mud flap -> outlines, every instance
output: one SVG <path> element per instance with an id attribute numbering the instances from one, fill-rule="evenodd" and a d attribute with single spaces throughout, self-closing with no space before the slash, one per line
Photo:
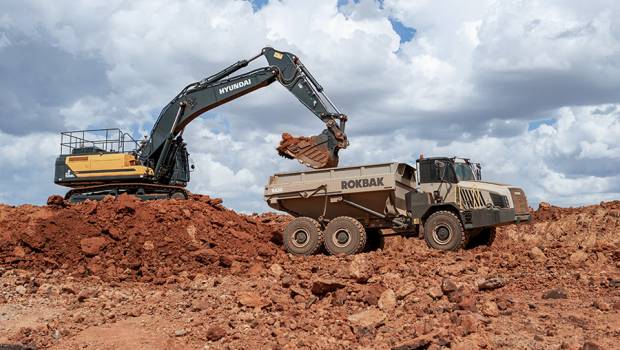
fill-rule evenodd
<path id="1" fill-rule="evenodd" d="M 277 149 L 278 153 L 285 158 L 296 159 L 301 163 L 315 169 L 334 167 L 338 166 L 338 157 L 336 143 L 335 139 L 330 139 L 331 133 L 327 130 L 319 135 L 308 137 L 295 137 L 287 133 L 282 133 L 282 139 Z"/>

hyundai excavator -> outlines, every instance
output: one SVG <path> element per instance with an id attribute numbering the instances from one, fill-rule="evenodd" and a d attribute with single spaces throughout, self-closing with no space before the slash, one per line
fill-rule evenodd
<path id="1" fill-rule="evenodd" d="M 144 199 L 154 199 L 167 198 L 184 199 L 188 197 L 186 186 L 190 179 L 191 166 L 183 132 L 188 124 L 207 111 L 271 84 L 277 80 L 326 125 L 326 129 L 319 135 L 310 137 L 294 137 L 284 132 L 277 150 L 281 156 L 296 160 L 314 169 L 338 166 L 338 151 L 349 146 L 345 131 L 346 118 L 324 93 L 321 86 L 296 55 L 267 47 L 250 59 L 240 61 L 207 78 L 187 85 L 162 109 L 148 137 L 140 142 L 118 129 L 109 129 L 70 131 L 61 133 L 61 155 L 56 159 L 54 183 L 71 188 L 64 198 L 76 203 L 87 199 L 98 200 L 107 195 L 114 196 L 125 193 Z M 266 58 L 268 65 L 236 76 L 230 76 L 261 56 Z"/>

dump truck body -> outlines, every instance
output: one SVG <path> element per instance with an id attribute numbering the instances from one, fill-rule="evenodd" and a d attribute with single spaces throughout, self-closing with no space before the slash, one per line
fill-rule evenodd
<path id="1" fill-rule="evenodd" d="M 407 215 L 405 195 L 415 189 L 415 169 L 409 165 L 402 163 L 384 163 L 368 165 L 276 174 L 270 177 L 269 183 L 265 190 L 265 198 L 269 206 L 275 209 L 284 211 L 294 216 L 304 216 L 326 221 L 342 216 L 353 217 L 368 227 L 391 227 L 394 219 L 404 219 Z"/>

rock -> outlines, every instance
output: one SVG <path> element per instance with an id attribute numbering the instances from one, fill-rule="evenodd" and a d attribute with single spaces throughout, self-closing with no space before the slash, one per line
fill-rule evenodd
<path id="1" fill-rule="evenodd" d="M 441 289 L 444 294 L 449 294 L 457 290 L 457 286 L 454 282 L 447 278 L 445 278 L 442 280 Z"/>
<path id="2" fill-rule="evenodd" d="M 179 337 L 184 336 L 188 334 L 188 331 L 185 329 L 177 329 L 179 330 L 175 330 L 174 335 L 175 337 Z"/>
<path id="3" fill-rule="evenodd" d="M 360 295 L 360 300 L 365 303 L 369 305 L 377 305 L 380 297 L 382 293 L 386 290 L 381 284 L 376 283 L 369 285 L 363 289 Z"/>
<path id="4" fill-rule="evenodd" d="M 104 237 L 98 236 L 97 237 L 93 237 L 81 239 L 80 242 L 81 249 L 84 254 L 88 256 L 94 256 L 98 254 L 101 250 L 105 248 L 108 243 Z"/>
<path id="5" fill-rule="evenodd" d="M 374 272 L 374 267 L 371 261 L 367 259 L 365 255 L 360 254 L 354 256 L 350 264 L 348 270 L 350 277 L 358 282 L 363 283 L 367 281 L 373 276 Z"/>
<path id="6" fill-rule="evenodd" d="M 395 308 L 397 303 L 396 298 L 395 292 L 391 289 L 387 289 L 381 294 L 379 299 L 378 302 L 378 306 L 381 310 L 386 311 L 387 311 L 391 310 Z"/>
<path id="7" fill-rule="evenodd" d="M 476 299 L 473 295 L 469 295 L 467 296 L 463 296 L 462 300 L 457 303 L 457 308 L 460 310 L 467 310 L 472 312 L 476 312 L 477 310 Z"/>
<path id="8" fill-rule="evenodd" d="M 228 268 L 232 266 L 234 261 L 234 260 L 231 256 L 227 255 L 221 255 L 219 258 L 219 264 L 220 266 Z"/>
<path id="9" fill-rule="evenodd" d="M 83 290 L 78 294 L 77 298 L 78 302 L 83 302 L 88 299 L 94 297 L 98 294 L 96 290 Z"/>
<path id="10" fill-rule="evenodd" d="M 397 290 L 396 294 L 397 300 L 401 300 L 405 298 L 417 290 L 417 285 L 412 283 L 405 285 Z"/>
<path id="11" fill-rule="evenodd" d="M 134 196 L 125 193 L 115 198 L 118 200 L 117 213 L 124 214 L 128 214 L 130 215 L 134 213 L 136 209 L 137 205 L 137 198 Z"/>
<path id="12" fill-rule="evenodd" d="M 393 350 L 419 350 L 428 349 L 432 342 L 432 338 L 427 335 L 423 335 L 412 340 L 401 343 L 391 348 Z"/>
<path id="13" fill-rule="evenodd" d="M 143 249 L 147 251 L 151 251 L 154 250 L 155 247 L 153 242 L 151 241 L 145 241 L 143 245 Z"/>
<path id="14" fill-rule="evenodd" d="M 206 335 L 207 339 L 210 341 L 217 341 L 226 336 L 226 330 L 219 326 L 212 326 L 207 330 Z"/>
<path id="15" fill-rule="evenodd" d="M 576 267 L 580 266 L 586 261 L 588 256 L 587 253 L 581 250 L 579 250 L 570 255 L 569 260 L 572 265 Z"/>
<path id="16" fill-rule="evenodd" d="M 485 316 L 490 317 L 495 317 L 499 316 L 499 309 L 496 303 L 492 301 L 488 301 L 484 303 L 483 303 L 480 309 L 481 313 Z"/>
<path id="17" fill-rule="evenodd" d="M 544 209 L 548 209 L 552 207 L 550 203 L 545 202 L 541 202 L 540 201 L 538 210 Z"/>
<path id="18" fill-rule="evenodd" d="M 210 307 L 209 299 L 193 299 L 191 303 L 191 311 L 196 312 L 206 310 Z"/>
<path id="19" fill-rule="evenodd" d="M 594 307 L 602 311 L 610 311 L 611 309 L 611 305 L 608 303 L 602 300 L 598 300 L 593 303 L 593 305 Z"/>
<path id="20" fill-rule="evenodd" d="M 25 295 L 27 292 L 27 288 L 22 285 L 18 285 L 15 289 L 16 292 L 21 295 Z"/>
<path id="21" fill-rule="evenodd" d="M 244 306 L 256 308 L 263 308 L 270 304 L 270 301 L 261 297 L 261 296 L 254 292 L 240 292 L 237 297 L 238 303 Z"/>
<path id="22" fill-rule="evenodd" d="M 48 197 L 47 204 L 48 206 L 60 208 L 66 207 L 66 204 L 63 197 L 59 195 L 52 195 Z"/>
<path id="23" fill-rule="evenodd" d="M 52 336 L 55 340 L 59 340 L 61 337 L 61 332 L 57 329 L 56 329 L 52 332 Z"/>
<path id="24" fill-rule="evenodd" d="M 437 287 L 432 287 L 428 289 L 427 293 L 431 298 L 436 299 L 440 299 L 443 295 L 443 293 L 441 289 Z"/>
<path id="25" fill-rule="evenodd" d="M 466 315 L 461 315 L 461 326 L 463 330 L 464 335 L 468 335 L 477 332 L 479 323 L 478 319 L 472 314 L 464 314 Z"/>
<path id="26" fill-rule="evenodd" d="M 585 341 L 581 348 L 583 350 L 602 350 L 602 347 L 601 347 L 597 344 L 591 341 Z"/>
<path id="27" fill-rule="evenodd" d="M 269 269 L 272 275 L 276 276 L 274 277 L 279 277 L 283 274 L 284 270 L 280 264 L 274 263 L 276 264 L 272 264 Z"/>
<path id="28" fill-rule="evenodd" d="M 253 264 L 248 268 L 247 273 L 253 276 L 258 276 L 262 275 L 265 270 L 265 269 L 262 263 L 261 263 L 258 262 Z"/>
<path id="29" fill-rule="evenodd" d="M 26 256 L 26 252 L 24 248 L 21 246 L 16 246 L 13 250 L 13 256 L 20 257 L 18 258 L 22 258 Z"/>
<path id="30" fill-rule="evenodd" d="M 545 292 L 542 296 L 543 299 L 567 299 L 568 297 L 567 293 L 564 289 L 560 288 L 555 288 L 557 289 L 552 289 Z"/>
<path id="31" fill-rule="evenodd" d="M 381 326 L 384 322 L 386 318 L 386 314 L 379 310 L 374 308 L 372 308 L 349 316 L 348 320 L 356 325 L 363 327 L 370 328 L 375 328 Z"/>
<path id="32" fill-rule="evenodd" d="M 313 282 L 311 288 L 312 293 L 318 296 L 323 296 L 338 289 L 342 288 L 346 285 L 336 280 L 330 279 L 318 279 Z"/>
<path id="33" fill-rule="evenodd" d="M 542 261 L 546 260 L 546 256 L 541 249 L 535 246 L 529 251 L 529 255 L 532 260 L 538 261 Z"/>
<path id="34" fill-rule="evenodd" d="M 346 300 L 349 298 L 349 294 L 343 289 L 339 289 L 332 294 L 332 299 L 331 304 L 340 306 L 345 304 Z"/>
<path id="35" fill-rule="evenodd" d="M 502 278 L 498 277 L 492 277 L 494 278 L 489 278 L 484 280 L 479 283 L 478 284 L 478 289 L 482 291 L 485 290 L 494 290 L 505 286 L 506 285 L 506 281 Z"/>

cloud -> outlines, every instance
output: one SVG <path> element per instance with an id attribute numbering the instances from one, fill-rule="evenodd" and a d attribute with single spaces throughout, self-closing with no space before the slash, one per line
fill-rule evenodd
<path id="1" fill-rule="evenodd" d="M 618 193 L 618 95 L 620 46 L 619 5 L 611 1 L 537 1 L 503 2 L 487 0 L 434 2 L 397 0 L 319 1 L 283 0 L 257 4 L 246 1 L 138 1 L 46 2 L 28 1 L 6 5 L 0 20 L 0 51 L 1 95 L 0 130 L 4 142 L 0 152 L 8 176 L 2 183 L 3 200 L 13 203 L 42 202 L 50 192 L 63 190 L 50 184 L 56 133 L 64 129 L 96 127 L 122 127 L 137 136 L 148 133 L 159 111 L 182 87 L 270 46 L 297 53 L 341 110 L 351 117 L 347 129 L 352 146 L 340 153 L 343 164 L 399 160 L 413 162 L 421 152 L 427 155 L 458 155 L 481 160 L 488 178 L 523 186 L 533 201 L 544 200 L 571 206 L 615 197 Z M 285 89 L 276 84 L 206 113 L 187 128 L 185 137 L 197 167 L 189 189 L 224 197 L 227 205 L 246 211 L 264 211 L 261 192 L 269 174 L 302 168 L 297 163 L 277 157 L 274 149 L 281 133 L 318 134 L 324 126 Z M 47 144 L 37 160 L 40 171 L 24 179 L 17 175 L 25 170 L 10 143 L 37 150 L 40 138 Z M 405 41 L 393 27 L 394 20 L 416 32 Z M 28 195 L 17 190 L 25 181 L 31 181 Z M 263 61 L 253 63 L 250 69 L 267 64 Z"/>

